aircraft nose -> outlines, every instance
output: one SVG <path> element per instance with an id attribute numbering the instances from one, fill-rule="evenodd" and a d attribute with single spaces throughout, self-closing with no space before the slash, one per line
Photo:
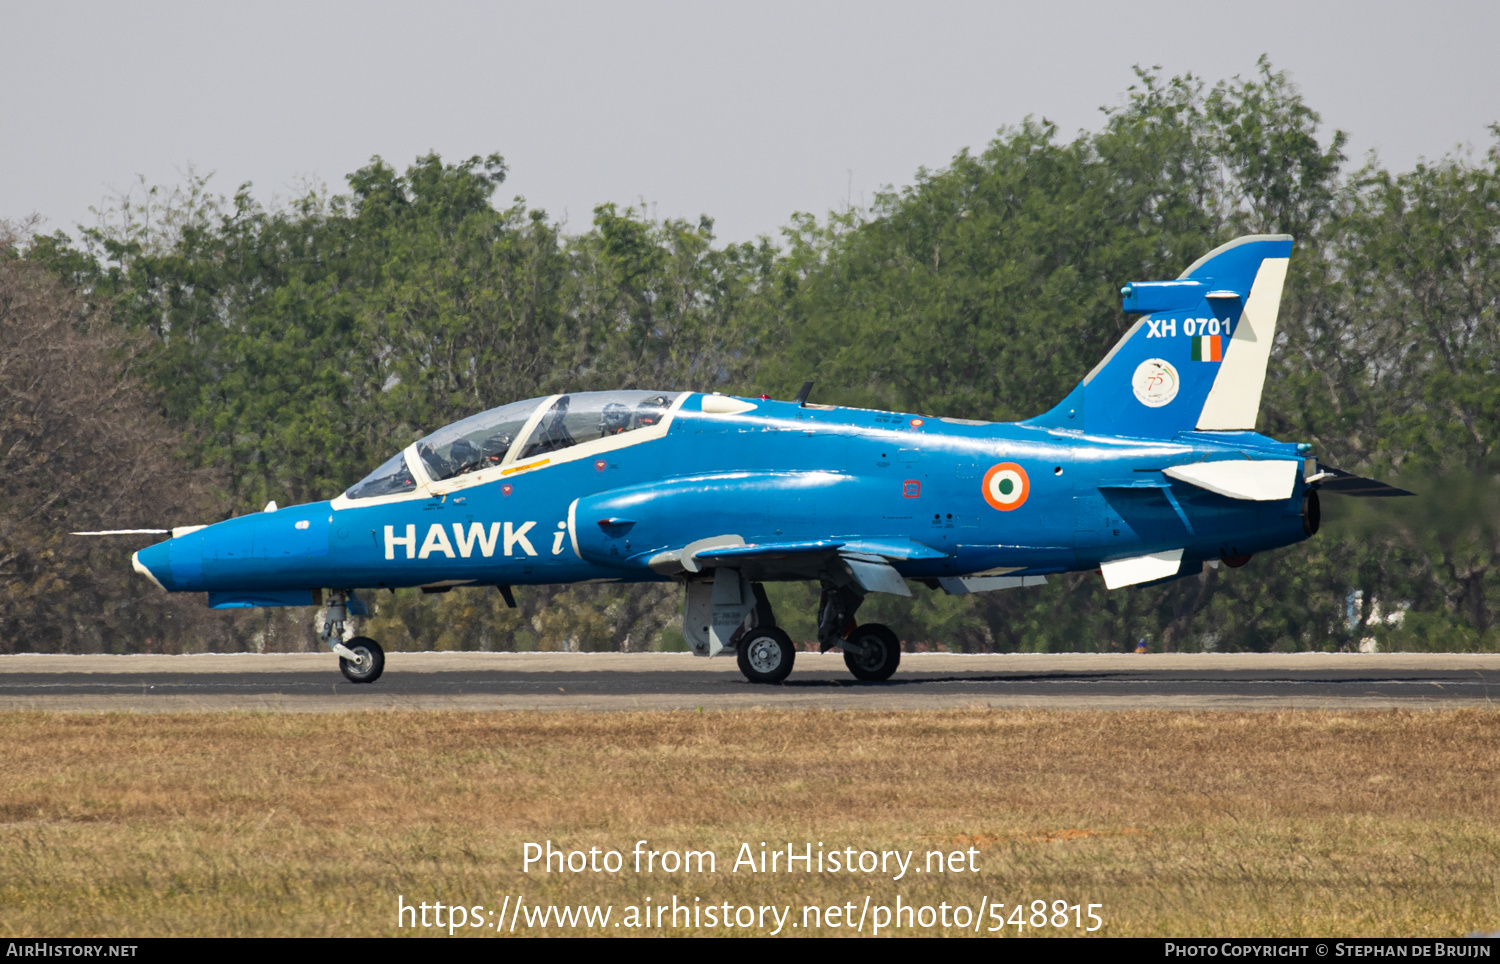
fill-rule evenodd
<path id="1" fill-rule="evenodd" d="M 202 537 L 195 531 L 140 550 L 132 556 L 133 568 L 167 591 L 195 591 L 203 589 L 203 564 Z"/>
<path id="2" fill-rule="evenodd" d="M 131 558 L 133 569 L 150 580 L 160 588 L 169 591 L 171 576 L 167 543 L 160 543 L 133 553 Z"/>

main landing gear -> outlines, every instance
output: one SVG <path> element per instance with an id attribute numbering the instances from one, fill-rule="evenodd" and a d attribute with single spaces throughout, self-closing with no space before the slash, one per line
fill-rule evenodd
<path id="1" fill-rule="evenodd" d="M 749 682 L 756 683 L 780 683 L 791 673 L 795 658 L 795 648 L 789 636 L 782 630 L 774 626 L 754 628 L 739 640 L 736 646 L 738 667 Z"/>
<path id="2" fill-rule="evenodd" d="M 818 626 L 820 653 L 837 647 L 842 649 L 846 666 L 858 681 L 879 682 L 890 678 L 899 666 L 901 653 L 900 641 L 894 631 L 884 625 L 875 623 L 856 625 L 854 615 L 863 600 L 863 595 L 848 586 L 839 587 L 825 582 L 819 609 Z"/>
<path id="3" fill-rule="evenodd" d="M 890 678 L 899 666 L 901 652 L 900 641 L 894 632 L 884 625 L 871 623 L 860 626 L 842 644 L 846 666 L 858 680 L 872 682 L 883 681 Z"/>
<path id="4" fill-rule="evenodd" d="M 739 669 L 750 683 L 779 684 L 791 674 L 797 650 L 788 634 L 778 627 L 762 584 L 751 582 L 738 570 L 718 568 L 712 578 L 688 581 L 683 633 L 696 655 L 711 656 L 733 648 Z M 891 628 L 878 624 L 857 625 L 853 616 L 863 600 L 863 594 L 853 587 L 824 583 L 818 618 L 820 652 L 841 648 L 847 668 L 860 681 L 877 682 L 889 679 L 900 665 L 901 642 Z"/>
<path id="5" fill-rule="evenodd" d="M 363 603 L 346 590 L 331 590 L 328 594 L 320 637 L 326 645 L 340 656 L 340 670 L 351 683 L 373 683 L 380 677 L 384 670 L 385 658 L 383 650 L 375 640 L 360 636 L 344 642 L 343 635 L 350 610 L 360 615 L 364 610 Z"/>

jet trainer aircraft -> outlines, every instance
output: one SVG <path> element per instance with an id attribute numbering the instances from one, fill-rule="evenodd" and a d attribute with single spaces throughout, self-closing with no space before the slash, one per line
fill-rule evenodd
<path id="1" fill-rule="evenodd" d="M 1121 288 L 1123 310 L 1140 317 L 1102 361 L 1055 408 L 1027 421 L 1005 424 L 811 404 L 808 384 L 793 401 L 682 392 L 626 391 L 572 393 L 516 402 L 461 420 L 415 442 L 332 501 L 267 510 L 207 526 L 188 526 L 132 556 L 135 569 L 167 591 L 207 591 L 209 607 L 323 606 L 322 636 L 350 681 L 371 684 L 383 673 L 384 651 L 369 637 L 345 638 L 347 617 L 365 613 L 355 588 L 496 586 L 511 606 L 513 585 L 676 580 L 687 588 L 683 633 L 698 656 L 735 652 L 740 670 L 753 683 L 781 682 L 792 671 L 796 647 L 776 622 L 763 582 L 814 579 L 823 587 L 817 622 L 821 650 L 841 648 L 849 670 L 860 680 L 887 680 L 901 660 L 899 635 L 881 624 L 859 624 L 854 615 L 869 592 L 909 595 L 909 580 L 957 595 L 1035 585 L 1057 572 L 1099 570 L 1108 589 L 1174 580 L 1308 538 L 1319 530 L 1319 491 L 1378 497 L 1411 493 L 1320 465 L 1306 444 L 1281 443 L 1254 430 L 1293 239 L 1250 235 L 1223 245 L 1192 264 L 1174 281 L 1136 282 Z"/>

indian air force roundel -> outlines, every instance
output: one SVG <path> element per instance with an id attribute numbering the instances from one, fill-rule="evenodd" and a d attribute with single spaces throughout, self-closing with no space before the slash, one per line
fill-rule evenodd
<path id="1" fill-rule="evenodd" d="M 1010 511 L 1020 507 L 1028 497 L 1030 485 L 1026 471 L 1016 463 L 1000 463 L 990 468 L 983 477 L 982 490 L 986 502 L 995 509 L 1002 511 Z"/>

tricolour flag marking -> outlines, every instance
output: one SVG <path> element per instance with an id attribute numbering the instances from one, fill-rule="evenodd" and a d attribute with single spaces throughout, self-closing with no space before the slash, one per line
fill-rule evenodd
<path id="1" fill-rule="evenodd" d="M 1192 337 L 1192 361 L 1210 361 L 1217 362 L 1222 361 L 1222 336 L 1209 335 Z"/>

